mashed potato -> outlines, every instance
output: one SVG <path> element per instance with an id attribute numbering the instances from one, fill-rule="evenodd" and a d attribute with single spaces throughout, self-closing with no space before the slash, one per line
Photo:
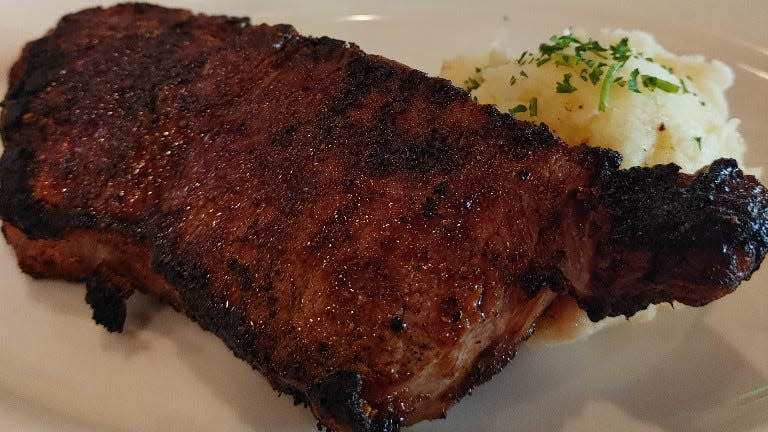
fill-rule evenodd
<path id="1" fill-rule="evenodd" d="M 481 57 L 460 57 L 444 62 L 440 75 L 471 92 L 478 102 L 495 105 L 503 112 L 509 112 L 521 119 L 545 123 L 569 145 L 584 144 L 615 149 L 623 155 L 623 166 L 644 166 L 674 162 L 690 173 L 720 157 L 733 157 L 743 164 L 746 145 L 738 130 L 739 120 L 730 118 L 724 92 L 733 84 L 734 74 L 730 68 L 717 60 L 707 61 L 701 56 L 676 56 L 660 46 L 651 35 L 637 31 L 604 31 L 593 40 L 581 31 L 555 36 L 536 50 L 520 53 L 497 45 Z M 536 339 L 567 340 L 586 336 L 608 324 L 619 322 L 624 318 L 607 319 L 598 324 L 592 323 L 572 301 L 564 298 L 555 303 L 540 321 Z M 656 312 L 656 308 L 650 308 L 632 319 L 651 319 Z"/>
<path id="2" fill-rule="evenodd" d="M 615 149 L 624 155 L 624 166 L 641 166 L 675 162 L 687 171 L 694 171 L 718 157 L 732 157 L 741 162 L 746 149 L 744 141 L 737 130 L 739 121 L 730 117 L 724 92 L 733 84 L 734 75 L 730 68 L 717 60 L 708 62 L 701 56 L 676 56 L 660 46 L 651 35 L 637 31 L 603 31 L 596 39 L 607 51 L 602 53 L 606 60 L 589 51 L 584 57 L 596 62 L 612 63 L 610 46 L 615 46 L 624 38 L 628 38 L 628 46 L 635 55 L 630 57 L 615 76 L 624 78 L 625 85 L 611 84 L 607 109 L 602 113 L 598 106 L 601 98 L 602 80 L 596 83 L 580 78 L 581 69 L 590 69 L 583 63 L 571 68 L 556 56 L 540 66 L 528 60 L 539 58 L 539 51 L 531 51 L 519 65 L 520 54 L 498 46 L 482 57 L 462 57 L 445 61 L 440 74 L 458 86 L 471 89 L 478 102 L 497 105 L 500 110 L 506 111 L 522 105 L 527 111 L 515 113 L 517 118 L 548 124 L 556 134 L 572 145 L 582 143 Z M 674 93 L 658 89 L 650 90 L 641 83 L 643 75 L 660 79 L 677 87 Z M 569 93 L 557 93 L 557 83 L 563 83 L 565 74 L 571 74 L 569 82 L 575 90 Z M 627 83 L 633 70 L 638 70 L 638 93 L 631 91 Z M 581 31 L 573 35 L 582 42 L 590 40 Z M 535 97 L 537 108 L 533 117 L 528 107 Z"/>

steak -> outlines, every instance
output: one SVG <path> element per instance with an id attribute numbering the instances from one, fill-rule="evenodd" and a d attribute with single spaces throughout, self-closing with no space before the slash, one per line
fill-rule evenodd
<path id="1" fill-rule="evenodd" d="M 36 277 L 85 281 L 94 319 L 111 331 L 123 330 L 127 297 L 136 291 L 155 295 L 221 338 L 232 351 L 266 376 L 274 388 L 309 406 L 324 427 L 341 432 L 394 431 L 424 419 L 440 418 L 452 404 L 506 365 L 539 316 L 557 296 L 572 295 L 592 319 L 635 313 L 652 303 L 677 301 L 698 307 L 731 292 L 758 268 L 768 248 L 766 192 L 754 177 L 744 175 L 733 160 L 721 159 L 689 176 L 673 165 L 620 170 L 620 154 L 604 149 L 564 145 L 544 124 L 531 124 L 472 101 L 468 94 L 446 82 L 334 39 L 303 37 L 288 25 L 250 25 L 247 19 L 206 16 L 139 3 L 68 14 L 44 37 L 28 44 L 12 70 L 0 122 L 5 148 L 0 161 L 0 214 L 6 239 L 14 248 L 22 270 Z"/>

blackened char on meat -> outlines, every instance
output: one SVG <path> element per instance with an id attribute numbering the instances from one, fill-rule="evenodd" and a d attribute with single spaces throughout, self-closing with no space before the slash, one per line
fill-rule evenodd
<path id="1" fill-rule="evenodd" d="M 766 192 L 730 160 L 719 160 L 694 175 L 681 174 L 675 165 L 618 170 L 620 155 L 604 149 L 565 146 L 546 126 L 520 122 L 490 106 L 477 105 L 461 89 L 335 39 L 302 37 L 290 26 L 249 25 L 247 20 L 196 15 L 186 11 L 135 4 L 91 9 L 64 17 L 48 35 L 27 45 L 12 71 L 1 120 L 5 150 L 0 161 L 0 208 L 4 234 L 15 249 L 22 269 L 34 276 L 86 281 L 95 319 L 114 331 L 123 328 L 125 298 L 135 290 L 157 295 L 220 337 L 234 352 L 264 374 L 275 388 L 307 403 L 325 426 L 338 431 L 394 431 L 423 419 L 438 418 L 474 386 L 490 378 L 508 362 L 538 316 L 557 295 L 573 295 L 592 318 L 633 313 L 651 303 L 675 300 L 699 306 L 730 292 L 759 266 L 766 251 Z"/>

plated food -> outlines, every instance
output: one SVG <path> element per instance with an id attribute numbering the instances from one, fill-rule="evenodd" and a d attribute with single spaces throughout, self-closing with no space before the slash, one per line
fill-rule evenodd
<path id="1" fill-rule="evenodd" d="M 250 27 L 242 21 L 202 17 L 144 6 L 126 6 L 71 15 L 48 37 L 31 45 L 14 71 L 2 123 L 5 141 L 3 193 L 5 232 L 19 253 L 23 268 L 38 275 L 88 279 L 89 295 L 97 320 L 114 329 L 121 327 L 125 297 L 134 289 L 153 291 L 219 335 L 239 354 L 265 373 L 275 386 L 309 403 L 324 424 L 342 430 L 386 430 L 439 414 L 474 384 L 485 379 L 503 365 L 539 310 L 560 291 L 577 296 L 593 317 L 632 312 L 650 302 L 677 299 L 698 305 L 720 296 L 752 272 L 764 255 L 761 187 L 725 159 L 694 176 L 679 175 L 675 167 L 620 171 L 616 153 L 586 148 L 568 149 L 544 127 L 519 122 L 489 107 L 476 105 L 463 93 L 443 82 L 329 39 L 306 39 L 286 27 Z M 706 266 L 702 271 L 672 265 L 677 258 Z M 636 206 L 637 198 L 649 199 L 652 220 Z M 487 173 L 504 173 L 509 182 L 493 184 Z M 593 269 L 612 283 L 592 285 Z M 658 198 L 679 204 L 666 213 Z M 123 49 L 116 61 L 98 54 Z M 495 222 L 506 219 L 513 223 L 500 231 Z M 597 268 L 577 263 L 580 254 Z M 659 239 L 672 237 L 680 243 L 662 244 Z M 503 268 L 486 265 L 502 258 Z M 721 185 L 736 192 L 722 196 Z M 101 33 L 104 43 L 90 44 Z"/>

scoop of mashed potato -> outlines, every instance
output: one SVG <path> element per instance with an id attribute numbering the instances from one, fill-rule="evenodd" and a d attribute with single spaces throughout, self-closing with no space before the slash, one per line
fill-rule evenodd
<path id="1" fill-rule="evenodd" d="M 581 31 L 568 31 L 560 36 L 554 36 L 537 49 L 519 53 L 497 44 L 486 54 L 476 57 L 460 57 L 443 62 L 441 74 L 455 85 L 469 90 L 479 103 L 494 104 L 503 112 L 509 112 L 520 119 L 545 123 L 569 145 L 585 144 L 615 149 L 623 155 L 623 167 L 644 166 L 674 162 L 690 173 L 720 157 L 732 157 L 742 164 L 747 146 L 738 131 L 739 121 L 729 116 L 725 92 L 734 82 L 734 74 L 729 67 L 717 60 L 707 61 L 703 56 L 678 56 L 667 51 L 649 34 L 639 31 L 605 30 L 592 39 Z M 536 339 L 552 341 L 570 340 L 586 336 L 605 326 L 624 320 L 618 317 L 593 324 L 573 301 L 565 297 L 558 300 L 539 321 Z M 656 314 L 656 308 L 652 307 L 632 319 L 650 319 Z"/>

